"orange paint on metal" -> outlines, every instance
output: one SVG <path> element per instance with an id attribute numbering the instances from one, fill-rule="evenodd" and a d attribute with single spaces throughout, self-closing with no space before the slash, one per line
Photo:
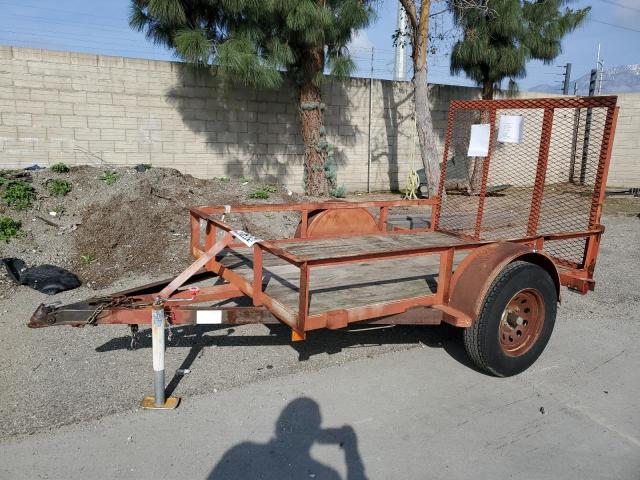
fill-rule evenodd
<path id="1" fill-rule="evenodd" d="M 310 270 L 306 263 L 300 267 L 299 288 L 299 305 L 297 317 L 297 331 L 305 331 L 305 322 L 308 316 L 309 308 L 309 284 Z"/>
<path id="2" fill-rule="evenodd" d="M 467 314 L 448 305 L 442 305 L 438 304 L 433 306 L 433 309 L 439 310 L 444 314 L 441 322 L 447 323 L 454 326 L 459 327 L 465 328 L 471 326 L 474 320 L 472 317 Z"/>
<path id="3" fill-rule="evenodd" d="M 253 270 L 252 297 L 253 305 L 258 306 L 262 305 L 262 292 L 263 270 L 263 261 L 262 250 L 258 244 L 253 245 Z"/>
<path id="4" fill-rule="evenodd" d="M 496 110 L 494 109 L 489 109 L 489 115 L 490 133 L 488 153 L 483 162 L 483 167 L 481 183 L 481 187 L 479 195 L 474 235 L 475 240 L 480 239 L 480 234 L 484 210 L 484 206 L 487 188 L 489 169 L 494 147 L 495 130 Z"/>
<path id="5" fill-rule="evenodd" d="M 200 241 L 200 218 L 192 212 L 190 212 L 190 233 L 191 243 L 190 241 L 191 248 L 191 252 L 192 256 L 195 256 L 196 251 L 200 250 L 201 246 Z"/>
<path id="6" fill-rule="evenodd" d="M 537 166 L 529 217 L 527 228 L 527 235 L 532 236 L 536 234 L 538 226 L 545 183 L 551 139 L 554 112 L 553 108 L 546 107 L 544 111 L 543 121 L 541 130 L 540 143 Z"/>
<path id="7" fill-rule="evenodd" d="M 291 334 L 291 341 L 293 342 L 302 341 L 306 340 L 306 332 L 301 333 L 297 331 L 292 329 Z"/>
<path id="8" fill-rule="evenodd" d="M 452 277 L 450 298 L 448 305 L 462 312 L 475 320 L 479 314 L 482 303 L 491 284 L 500 271 L 509 263 L 524 255 L 532 253 L 530 246 L 507 242 L 499 242 L 476 249 L 463 259 Z"/>
<path id="9" fill-rule="evenodd" d="M 403 200 L 368 201 L 369 202 L 332 201 L 312 203 L 290 203 L 276 204 L 232 205 L 227 207 L 219 206 L 200 206 L 189 209 L 198 215 L 198 211 L 203 215 L 215 213 L 241 213 L 256 212 L 297 211 L 306 210 L 310 212 L 316 210 L 341 209 L 366 208 L 395 207 L 434 205 L 438 204 L 436 198 L 429 199 Z"/>
<path id="10" fill-rule="evenodd" d="M 449 293 L 453 262 L 454 252 L 454 248 L 450 248 L 441 253 L 440 258 L 440 265 L 437 286 L 437 304 L 447 304 L 449 300 Z"/>
<path id="11" fill-rule="evenodd" d="M 536 289 L 525 289 L 516 293 L 508 302 L 500 319 L 499 334 L 499 340 L 502 351 L 506 356 L 515 357 L 523 355 L 535 345 L 543 328 L 545 319 L 545 306 L 543 298 Z"/>
<path id="12" fill-rule="evenodd" d="M 386 231 L 387 229 L 388 206 L 384 206 L 380 207 L 378 223 L 378 230 L 382 232 Z"/>
<path id="13" fill-rule="evenodd" d="M 171 295 L 190 278 L 199 271 L 202 267 L 209 266 L 209 263 L 215 259 L 215 256 L 227 246 L 231 242 L 232 236 L 227 233 L 222 239 L 207 249 L 206 253 L 194 262 L 185 270 L 180 274 L 159 293 L 159 297 L 163 298 L 167 298 Z"/>
<path id="14" fill-rule="evenodd" d="M 296 232 L 296 238 L 321 238 L 348 235 L 363 235 L 367 234 L 378 233 L 379 229 L 376 221 L 372 214 L 367 210 L 363 208 L 356 208 L 352 209 L 333 209 L 314 212 L 309 220 L 305 235 L 303 237 L 303 225 L 301 221 Z"/>

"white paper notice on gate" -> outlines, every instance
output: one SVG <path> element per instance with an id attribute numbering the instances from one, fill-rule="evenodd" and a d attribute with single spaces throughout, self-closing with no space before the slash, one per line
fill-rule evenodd
<path id="1" fill-rule="evenodd" d="M 262 239 L 256 237 L 242 230 L 234 230 L 230 232 L 233 236 L 237 238 L 243 243 L 249 247 L 252 247 L 254 244 L 262 241 Z"/>
<path id="2" fill-rule="evenodd" d="M 522 115 L 501 115 L 499 121 L 498 142 L 505 143 L 514 143 L 519 144 L 523 142 L 523 128 L 524 124 Z"/>
<path id="3" fill-rule="evenodd" d="M 488 153 L 490 137 L 490 124 L 476 124 L 471 126 L 471 131 L 468 152 L 468 156 L 473 157 L 486 157 Z"/>

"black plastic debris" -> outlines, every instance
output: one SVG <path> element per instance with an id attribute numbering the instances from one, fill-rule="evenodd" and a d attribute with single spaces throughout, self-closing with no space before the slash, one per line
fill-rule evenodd
<path id="1" fill-rule="evenodd" d="M 52 265 L 46 264 L 28 268 L 23 260 L 15 258 L 5 258 L 0 261 L 4 264 L 10 278 L 19 284 L 28 286 L 43 293 L 50 295 L 56 294 L 62 291 L 74 289 L 81 285 L 79 278 L 71 272 L 62 268 Z"/>
<path id="2" fill-rule="evenodd" d="M 29 171 L 37 171 L 42 169 L 45 167 L 42 167 L 36 164 L 34 164 L 24 168 L 24 170 Z"/>
<path id="3" fill-rule="evenodd" d="M 152 168 L 153 167 L 149 164 L 137 164 L 139 165 L 135 165 L 134 168 L 138 173 L 143 173 Z"/>

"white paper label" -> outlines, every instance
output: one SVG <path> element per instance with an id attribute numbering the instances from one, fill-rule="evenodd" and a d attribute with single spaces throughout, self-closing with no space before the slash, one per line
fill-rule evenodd
<path id="1" fill-rule="evenodd" d="M 523 115 L 501 115 L 499 121 L 498 142 L 505 143 L 514 143 L 518 144 L 523 142 Z"/>
<path id="2" fill-rule="evenodd" d="M 222 311 L 218 310 L 197 310 L 196 323 L 199 324 L 222 324 Z"/>
<path id="3" fill-rule="evenodd" d="M 233 236 L 237 238 L 243 243 L 249 247 L 253 246 L 256 242 L 261 242 L 262 240 L 244 231 L 240 230 L 235 230 L 230 232 Z"/>
<path id="4" fill-rule="evenodd" d="M 473 157 L 486 157 L 488 154 L 490 135 L 490 124 L 476 124 L 471 126 L 471 132 L 468 152 L 468 156 Z"/>

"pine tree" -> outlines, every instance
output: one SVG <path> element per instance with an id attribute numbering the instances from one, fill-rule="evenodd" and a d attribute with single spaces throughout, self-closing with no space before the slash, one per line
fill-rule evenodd
<path id="1" fill-rule="evenodd" d="M 343 77 L 349 75 L 355 67 L 347 48 L 354 32 L 367 26 L 373 17 L 373 0 L 132 0 L 130 23 L 133 28 L 146 31 L 148 38 L 171 48 L 186 61 L 213 66 L 219 74 L 230 82 L 241 82 L 246 85 L 261 88 L 278 88 L 286 79 L 296 86 L 302 135 L 305 146 L 305 192 L 312 195 L 325 195 L 337 189 L 332 147 L 326 140 L 322 99 L 320 86 L 327 70 L 332 76 Z"/>
<path id="2" fill-rule="evenodd" d="M 462 10 L 454 8 L 454 21 L 462 30 L 463 36 L 453 47 L 450 64 L 452 74 L 458 74 L 462 72 L 482 86 L 482 99 L 492 99 L 496 90 L 504 79 L 509 78 L 509 91 L 513 93 L 517 91 L 517 79 L 526 77 L 526 62 L 533 59 L 540 60 L 549 65 L 561 52 L 561 41 L 564 36 L 575 29 L 585 20 L 591 7 L 575 10 L 563 7 L 572 0 L 488 0 L 488 10 Z"/>

